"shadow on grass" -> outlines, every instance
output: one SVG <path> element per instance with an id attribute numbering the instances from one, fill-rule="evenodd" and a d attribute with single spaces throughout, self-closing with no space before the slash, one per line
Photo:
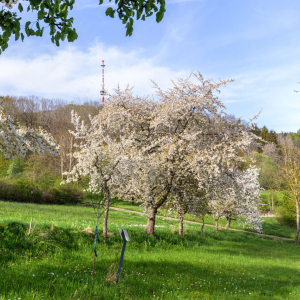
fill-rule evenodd
<path id="1" fill-rule="evenodd" d="M 15 299 L 17 295 L 23 299 L 132 299 L 148 299 L 154 295 L 158 296 L 162 299 L 175 299 L 179 298 L 192 299 L 237 299 L 252 297 L 263 299 L 275 299 L 280 296 L 286 299 L 293 288 L 300 285 L 299 271 L 289 266 L 298 259 L 299 249 L 289 242 L 282 241 L 278 242 L 244 233 L 229 231 L 216 232 L 209 230 L 202 236 L 194 230 L 183 236 L 168 233 L 162 229 L 156 231 L 156 236 L 149 236 L 139 228 L 128 229 L 131 241 L 127 246 L 119 285 L 104 282 L 108 271 L 120 249 L 122 243 L 118 231 L 105 241 L 99 236 L 98 241 L 98 256 L 96 260 L 96 270 L 95 279 L 90 278 L 93 255 L 93 234 L 57 227 L 42 226 L 35 229 L 34 233 L 28 237 L 27 226 L 20 222 L 9 222 L 0 226 L 0 249 L 1 272 L 0 288 L 1 294 Z M 286 260 L 286 267 L 275 263 L 279 260 Z"/>
<path id="2" fill-rule="evenodd" d="M 124 262 L 119 284 L 106 283 L 105 279 L 110 262 L 109 258 L 97 260 L 95 277 L 93 281 L 90 274 L 91 260 L 87 261 L 84 257 L 79 258 L 72 251 L 69 255 L 67 260 L 57 261 L 57 265 L 52 265 L 50 261 L 40 265 L 34 264 L 27 268 L 18 269 L 12 268 L 5 270 L 2 274 L 6 280 L 0 282 L 0 288 L 2 295 L 9 297 L 13 295 L 26 299 L 96 299 L 133 299 L 148 299 L 154 296 L 164 299 L 178 299 L 178 297 L 188 299 L 238 299 L 254 297 L 254 299 L 276 299 L 282 297 L 286 299 L 295 286 L 300 286 L 300 280 L 296 270 L 288 267 L 252 267 L 248 270 L 244 265 L 239 268 L 235 265 L 229 267 L 221 261 L 215 264 L 194 264 L 180 261 L 176 262 L 152 260 L 150 255 L 138 259 L 128 254 Z"/>

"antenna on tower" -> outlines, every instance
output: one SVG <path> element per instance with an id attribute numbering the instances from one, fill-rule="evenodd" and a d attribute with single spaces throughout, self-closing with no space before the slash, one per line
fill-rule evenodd
<path id="1" fill-rule="evenodd" d="M 105 65 L 104 64 L 104 60 L 102 60 L 102 66 L 101 64 L 102 70 L 102 91 L 101 89 L 100 93 L 102 96 L 102 103 L 106 102 L 105 101 L 104 94 L 105 96 L 104 83 L 104 69 Z"/>

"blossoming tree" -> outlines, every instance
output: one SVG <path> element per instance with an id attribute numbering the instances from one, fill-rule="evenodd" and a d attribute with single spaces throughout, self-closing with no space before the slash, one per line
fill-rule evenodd
<path id="1" fill-rule="evenodd" d="M 180 185 L 180 181 L 191 176 L 196 180 L 200 192 L 204 189 L 208 181 L 220 174 L 226 168 L 244 159 L 241 153 L 247 151 L 255 136 L 251 133 L 249 128 L 244 126 L 240 120 L 227 120 L 223 104 L 213 94 L 214 90 L 219 91 L 219 87 L 231 80 L 214 83 L 209 80 L 204 80 L 200 73 L 194 75 L 199 84 L 195 84 L 190 81 L 191 74 L 187 79 L 178 79 L 172 88 L 164 92 L 155 85 L 157 93 L 157 101 L 143 97 L 134 96 L 129 88 L 122 92 L 118 91 L 109 97 L 103 108 L 91 121 L 91 126 L 88 130 L 84 125 L 76 124 L 75 137 L 82 137 L 83 142 L 77 155 L 78 163 L 73 172 L 73 180 L 78 172 L 90 175 L 90 190 L 93 185 L 100 184 L 101 188 L 109 183 L 116 188 L 116 194 L 132 194 L 143 200 L 143 205 L 148 214 L 148 218 L 146 230 L 148 234 L 154 234 L 155 220 L 158 209 L 169 200 L 171 191 L 185 190 Z M 103 159 L 99 157 L 104 155 Z"/>
<path id="2" fill-rule="evenodd" d="M 185 178 L 181 178 L 174 183 L 168 198 L 166 202 L 161 208 L 167 209 L 168 213 L 174 214 L 172 213 L 177 212 L 179 221 L 178 232 L 179 235 L 183 235 L 183 222 L 185 214 L 188 213 L 197 217 L 200 218 L 206 215 L 208 211 L 207 208 L 207 203 L 204 191 L 199 189 L 197 180 L 191 175 Z M 202 229 L 203 232 L 203 226 Z"/>
<path id="3" fill-rule="evenodd" d="M 241 223 L 241 217 L 244 217 L 244 226 L 250 226 L 257 231 L 261 233 L 262 229 L 259 209 L 261 204 L 260 199 L 260 194 L 261 188 L 258 179 L 258 169 L 251 166 L 248 170 L 242 171 L 236 169 L 228 170 L 213 180 L 209 186 L 209 191 L 207 194 L 210 199 L 208 203 L 211 211 L 216 222 L 216 230 L 218 230 L 218 222 L 221 217 L 225 217 L 227 220 L 226 229 L 229 229 L 232 218 L 238 218 Z"/>
<path id="4" fill-rule="evenodd" d="M 134 193 L 144 199 L 143 205 L 148 212 L 148 218 L 146 231 L 149 235 L 154 233 L 155 217 L 158 210 L 167 200 L 174 184 L 179 178 L 192 172 L 197 180 L 200 190 L 204 187 L 206 181 L 215 174 L 220 174 L 222 169 L 243 159 L 241 153 L 245 152 L 254 139 L 254 135 L 244 126 L 240 120 L 232 121 L 226 120 L 225 107 L 212 92 L 231 80 L 213 83 L 209 80 L 204 80 L 200 73 L 194 74 L 199 84 L 192 83 L 190 77 L 173 82 L 174 87 L 164 92 L 156 86 L 158 100 L 155 101 L 137 97 L 133 98 L 129 91 L 106 104 L 111 121 L 111 128 L 118 126 L 118 132 L 127 142 L 127 154 L 131 164 L 130 186 L 134 189 Z"/>
<path id="5" fill-rule="evenodd" d="M 80 117 L 76 112 L 72 111 L 72 122 L 75 127 L 75 131 L 70 131 L 74 136 L 76 140 L 80 140 L 80 143 L 73 146 L 78 150 L 70 154 L 75 160 L 75 164 L 73 168 L 70 172 L 64 172 L 63 175 L 68 177 L 66 182 L 77 181 L 83 178 L 83 176 L 88 176 L 88 186 L 86 190 L 89 194 L 97 216 L 97 223 L 96 228 L 97 230 L 99 217 L 104 213 L 103 230 L 103 237 L 107 238 L 107 224 L 109 207 L 116 191 L 116 187 L 122 184 L 122 176 L 120 176 L 120 172 L 122 149 L 122 143 L 113 138 L 113 133 L 107 130 L 106 124 L 107 120 L 104 109 L 98 115 L 91 119 L 91 126 L 85 125 L 84 121 L 80 122 Z"/>

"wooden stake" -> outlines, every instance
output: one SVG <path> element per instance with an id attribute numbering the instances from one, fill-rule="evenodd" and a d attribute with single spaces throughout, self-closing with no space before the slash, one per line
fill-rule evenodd
<path id="1" fill-rule="evenodd" d="M 95 254 L 96 254 L 94 251 L 94 255 L 93 266 L 92 277 L 94 278 L 95 262 Z"/>
<path id="2" fill-rule="evenodd" d="M 32 216 L 31 218 L 30 225 L 28 235 L 30 235 L 32 226 L 33 218 Z"/>

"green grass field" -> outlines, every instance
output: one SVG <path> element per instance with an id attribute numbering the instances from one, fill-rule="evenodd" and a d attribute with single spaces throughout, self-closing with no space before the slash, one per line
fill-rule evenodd
<path id="1" fill-rule="evenodd" d="M 185 224 L 183 237 L 177 236 L 177 223 L 157 218 L 156 236 L 152 237 L 145 234 L 146 216 L 111 210 L 109 218 L 109 239 L 105 240 L 100 236 L 98 242 L 95 279 L 91 274 L 93 258 L 93 249 L 94 235 L 89 233 L 89 225 L 94 232 L 95 216 L 91 207 L 26 204 L 7 202 L 0 202 L 0 299 L 135 299 L 300 299 L 300 264 L 299 260 L 300 248 L 291 242 L 277 239 L 262 238 L 251 234 L 223 230 L 217 233 L 210 227 L 205 227 L 204 235 L 200 235 L 200 226 L 192 224 Z M 110 273 L 109 269 L 117 266 L 122 244 L 118 228 L 127 229 L 131 240 L 127 245 L 119 284 L 105 280 Z M 31 216 L 35 217 L 33 232 L 29 237 L 27 233 Z"/>

